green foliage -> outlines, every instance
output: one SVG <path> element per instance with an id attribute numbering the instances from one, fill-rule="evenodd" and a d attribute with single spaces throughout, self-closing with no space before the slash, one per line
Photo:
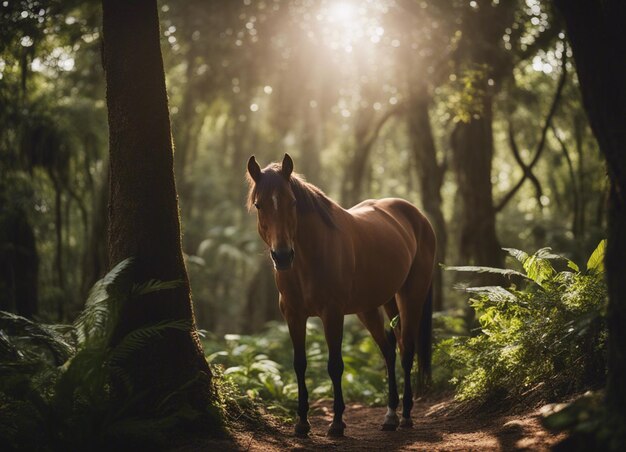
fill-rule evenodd
<path id="1" fill-rule="evenodd" d="M 525 286 L 504 288 L 498 286 L 476 287 L 464 289 L 472 295 L 470 302 L 480 326 L 476 335 L 445 340 L 438 344 L 434 358 L 453 369 L 451 379 L 457 386 L 457 397 L 462 400 L 487 400 L 493 397 L 520 397 L 541 388 L 539 392 L 546 397 L 554 397 L 603 383 L 606 371 L 606 333 L 605 314 L 607 294 L 603 273 L 597 269 L 581 272 L 575 264 L 564 257 L 551 253 L 550 248 L 544 248 L 531 255 L 515 249 L 505 250 L 523 265 Z M 603 246 L 602 242 L 592 256 L 594 262 L 602 260 Z M 493 272 L 502 275 L 501 268 Z M 558 266 L 565 268 L 557 272 Z"/>
<path id="2" fill-rule="evenodd" d="M 228 334 L 223 340 L 215 337 L 203 339 L 208 362 L 221 366 L 225 377 L 236 385 L 242 392 L 240 397 L 247 398 L 263 403 L 271 412 L 286 417 L 294 416 L 297 399 L 297 384 L 292 365 L 293 356 L 291 343 L 286 325 L 282 322 L 270 322 L 262 333 L 251 336 Z M 380 406 L 386 402 L 387 392 L 385 364 L 381 354 L 367 330 L 355 318 L 347 317 L 344 328 L 343 351 L 344 366 L 343 385 L 344 395 L 347 400 L 363 402 Z M 307 325 L 307 383 L 312 400 L 332 397 L 332 385 L 327 372 L 327 348 L 321 324 L 317 321 L 310 321 Z"/>
<path id="3" fill-rule="evenodd" d="M 202 414 L 187 405 L 174 404 L 177 394 L 194 381 L 188 382 L 163 398 L 150 418 L 131 414 L 146 401 L 145 382 L 136 382 L 128 369 L 133 357 L 167 330 L 189 330 L 191 324 L 186 320 L 164 321 L 132 331 L 122 338 L 116 346 L 111 346 L 110 341 L 118 322 L 118 314 L 121 306 L 144 294 L 174 288 L 180 283 L 151 281 L 138 285 L 131 281 L 132 260 L 128 259 L 120 263 L 92 288 L 84 309 L 72 325 L 43 325 L 12 314 L 0 312 L 0 440 L 14 449 L 61 450 L 82 450 L 114 444 L 150 444 L 156 446 L 165 442 L 166 434 L 176 428 L 183 421 L 193 420 Z"/>

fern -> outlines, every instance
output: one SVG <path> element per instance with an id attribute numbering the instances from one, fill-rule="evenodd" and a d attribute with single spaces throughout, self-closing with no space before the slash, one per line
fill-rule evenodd
<path id="1" fill-rule="evenodd" d="M 138 329 L 134 330 L 125 336 L 115 348 L 113 349 L 109 358 L 112 363 L 120 363 L 125 361 L 135 353 L 140 351 L 151 342 L 161 337 L 168 330 L 191 331 L 191 324 L 189 320 L 185 319 L 180 320 L 164 321 Z"/>
<path id="2" fill-rule="evenodd" d="M 182 285 L 182 281 L 178 280 L 168 281 L 161 281 L 153 279 L 141 284 L 134 284 L 132 291 L 132 296 L 136 297 L 144 295 L 158 291 L 177 288 Z"/>
<path id="3" fill-rule="evenodd" d="M 18 315 L 6 312 L 0 310 L 0 329 L 2 333 L 0 337 L 0 353 L 7 358 L 11 356 L 17 360 L 37 360 L 38 356 L 46 355 L 41 349 L 45 349 L 51 353 L 54 364 L 59 365 L 66 361 L 74 353 L 74 348 L 68 339 L 53 328 L 40 324 Z"/>
<path id="4" fill-rule="evenodd" d="M 493 286 L 463 288 L 472 295 L 470 305 L 475 311 L 480 327 L 477 335 L 449 339 L 438 344 L 434 356 L 453 369 L 448 371 L 457 387 L 457 395 L 460 399 L 487 400 L 491 397 L 522 397 L 539 387 L 551 397 L 582 389 L 604 381 L 606 368 L 606 326 L 605 315 L 607 292 L 600 264 L 604 246 L 602 242 L 589 260 L 587 272 L 581 272 L 575 263 L 555 253 L 549 248 L 543 248 L 531 255 L 520 250 L 505 247 L 508 253 L 522 264 L 525 273 L 524 280 L 532 283 L 518 288 L 514 286 L 508 288 Z M 461 267 L 462 271 L 482 271 L 482 267 Z M 507 274 L 509 269 L 487 270 L 494 273 Z M 561 271 L 557 271 L 559 261 L 568 265 Z"/>
<path id="5" fill-rule="evenodd" d="M 191 323 L 187 320 L 167 320 L 129 332 L 115 347 L 110 347 L 110 339 L 118 324 L 118 317 L 123 306 L 146 294 L 179 287 L 180 281 L 162 282 L 153 279 L 136 285 L 132 280 L 133 259 L 126 259 L 118 264 L 103 278 L 94 285 L 82 311 L 72 325 L 43 325 L 13 314 L 0 312 L 0 434 L 0 443 L 14 444 L 14 448 L 38 449 L 43 444 L 53 444 L 60 449 L 75 450 L 97 447 L 114 439 L 131 445 L 135 441 L 157 444 L 165 438 L 163 429 L 171 429 L 183 420 L 198 417 L 199 413 L 183 403 L 176 397 L 185 387 L 166 395 L 152 419 L 131 417 L 131 413 L 144 404 L 150 390 L 137 391 L 127 367 L 133 356 L 164 336 L 168 330 L 191 331 Z M 37 432 L 40 437 L 35 439 L 24 432 Z"/>
<path id="6" fill-rule="evenodd" d="M 526 275 L 518 271 L 510 269 L 503 269 L 494 267 L 478 266 L 448 266 L 442 265 L 442 269 L 449 271 L 465 272 L 476 273 L 485 273 L 496 274 L 508 277 L 514 276 L 519 277 L 525 279 L 531 279 Z"/>

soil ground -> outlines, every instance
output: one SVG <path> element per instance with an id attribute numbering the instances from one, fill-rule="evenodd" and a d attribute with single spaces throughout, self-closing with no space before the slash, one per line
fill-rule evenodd
<path id="1" fill-rule="evenodd" d="M 538 409 L 530 409 L 515 414 L 462 412 L 450 396 L 433 400 L 416 402 L 413 411 L 414 426 L 410 429 L 399 429 L 395 432 L 381 431 L 381 425 L 386 411 L 386 407 L 369 407 L 357 404 L 348 404 L 344 416 L 347 427 L 343 438 L 326 438 L 326 431 L 332 417 L 332 406 L 330 401 L 321 401 L 312 405 L 310 420 L 312 429 L 308 437 L 303 438 L 294 436 L 292 425 L 279 422 L 275 419 L 267 419 L 273 427 L 269 430 L 245 431 L 234 431 L 232 439 L 196 445 L 203 450 L 220 451 L 224 450 L 279 451 L 291 450 L 382 451 L 410 450 L 419 451 L 484 451 L 547 450 L 565 437 L 561 435 L 554 435 L 544 430 L 540 424 Z M 199 450 L 192 446 L 184 451 Z"/>

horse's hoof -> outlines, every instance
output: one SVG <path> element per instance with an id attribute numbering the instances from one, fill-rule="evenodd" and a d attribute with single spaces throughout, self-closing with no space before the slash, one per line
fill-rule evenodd
<path id="1" fill-rule="evenodd" d="M 412 428 L 413 424 L 412 420 L 411 418 L 407 418 L 403 417 L 401 418 L 399 426 L 402 428 Z"/>
<path id="2" fill-rule="evenodd" d="M 388 408 L 388 412 L 385 416 L 384 422 L 382 426 L 382 431 L 395 431 L 398 427 L 399 423 L 399 419 L 397 414 L 390 408 Z"/>
<path id="3" fill-rule="evenodd" d="M 347 425 L 343 422 L 340 423 L 335 422 L 331 423 L 327 432 L 327 436 L 332 437 L 343 437 L 344 435 L 344 430 L 346 426 Z"/>
<path id="4" fill-rule="evenodd" d="M 311 429 L 310 423 L 307 421 L 301 421 L 299 417 L 298 416 L 296 423 L 294 427 L 294 431 L 296 435 L 301 436 L 307 436 Z"/>

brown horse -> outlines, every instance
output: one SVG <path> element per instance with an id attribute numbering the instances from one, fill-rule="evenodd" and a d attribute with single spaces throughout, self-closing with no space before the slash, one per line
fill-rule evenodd
<path id="1" fill-rule="evenodd" d="M 306 322 L 308 317 L 317 316 L 321 318 L 329 351 L 328 372 L 333 384 L 334 396 L 334 417 L 327 435 L 342 436 L 345 426 L 342 419 L 344 408 L 341 381 L 344 366 L 341 351 L 344 315 L 356 314 L 372 335 L 385 359 L 388 375 L 388 409 L 382 429 L 395 430 L 398 426 L 412 427 L 411 412 L 413 401 L 410 376 L 415 352 L 418 357 L 420 382 L 425 382 L 430 376 L 432 317 L 431 284 L 435 252 L 435 236 L 430 223 L 415 206 L 401 199 L 366 200 L 346 211 L 326 196 L 323 192 L 293 173 L 293 160 L 286 153 L 282 165 L 274 163 L 261 170 L 253 155 L 248 162 L 250 189 L 248 197 L 249 208 L 256 207 L 258 215 L 258 232 L 269 248 L 274 267 L 281 311 L 287 322 L 294 350 L 293 362 L 298 384 L 298 416 L 295 428 L 296 434 L 307 434 L 311 428 L 308 419 L 308 394 L 305 382 L 306 359 L 305 344 Z M 404 379 L 402 421 L 396 414 L 399 400 L 395 376 L 396 340 L 400 348 Z M 390 319 L 399 314 L 400 321 L 394 331 L 385 332 L 382 306 Z"/>

